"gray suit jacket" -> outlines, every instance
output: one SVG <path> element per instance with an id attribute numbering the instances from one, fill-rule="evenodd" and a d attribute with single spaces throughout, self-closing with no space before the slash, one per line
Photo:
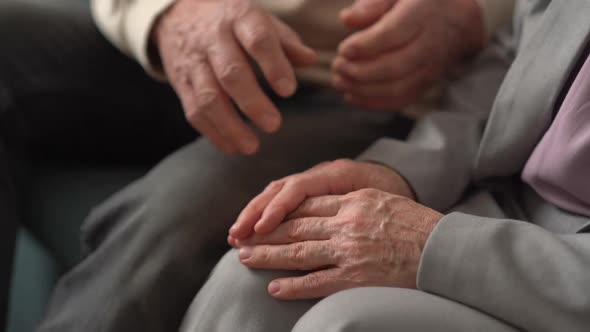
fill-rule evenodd
<path id="1" fill-rule="evenodd" d="M 421 120 L 406 142 L 382 139 L 359 158 L 382 162 L 398 170 L 412 185 L 421 203 L 445 212 L 464 200 L 468 186 L 483 187 L 500 179 L 516 179 L 537 144 L 550 125 L 559 96 L 590 37 L 590 0 L 523 0 L 518 3 L 515 18 L 513 49 L 517 55 L 513 60 L 505 47 L 493 47 L 478 59 L 466 77 L 452 83 L 450 109 L 430 115 Z M 524 330 L 535 331 L 590 331 L 590 227 L 582 227 L 589 219 L 580 216 L 574 217 L 581 221 L 570 234 L 557 234 L 535 224 L 486 214 L 486 203 L 478 203 L 482 212 L 474 214 L 450 213 L 440 222 L 429 240 L 422 258 L 418 280 L 420 289 L 471 306 Z M 565 211 L 554 214 L 555 224 L 572 216 Z M 508 63 L 512 64 L 502 82 Z"/>

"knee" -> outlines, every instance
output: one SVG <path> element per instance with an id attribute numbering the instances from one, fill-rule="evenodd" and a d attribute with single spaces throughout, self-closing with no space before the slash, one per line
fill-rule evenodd
<path id="1" fill-rule="evenodd" d="M 267 293 L 267 286 L 272 279 L 293 275 L 293 272 L 252 270 L 247 268 L 240 263 L 237 250 L 233 249 L 224 256 L 213 271 L 209 279 L 196 296 L 185 318 L 183 331 L 290 331 L 299 317 L 313 305 L 314 301 L 280 301 L 273 298 Z"/>
<path id="2" fill-rule="evenodd" d="M 298 332 L 323 331 L 332 332 L 357 332 L 371 330 L 419 331 L 438 330 L 436 325 L 431 323 L 439 320 L 428 316 L 435 316 L 439 313 L 429 311 L 425 303 L 435 297 L 418 291 L 389 288 L 359 288 L 341 292 L 326 298 L 321 301 L 305 314 L 298 322 L 293 331 Z"/>
<path id="3" fill-rule="evenodd" d="M 334 332 L 391 331 L 493 331 L 512 332 L 514 329 L 486 314 L 455 302 L 420 291 L 394 288 L 359 288 L 338 293 L 323 300 L 306 313 L 298 322 L 293 332 L 321 331 Z"/>
<path id="4" fill-rule="evenodd" d="M 273 280 L 277 278 L 284 277 L 292 273 L 282 271 L 256 270 L 248 268 L 241 263 L 239 258 L 237 249 L 230 249 L 219 262 L 213 271 L 207 283 L 209 287 L 214 287 L 216 292 L 224 294 L 219 298 L 231 299 L 232 302 L 241 303 L 247 303 L 256 299 L 260 301 L 268 301 L 273 303 L 278 302 L 268 294 L 267 289 L 268 284 Z"/>

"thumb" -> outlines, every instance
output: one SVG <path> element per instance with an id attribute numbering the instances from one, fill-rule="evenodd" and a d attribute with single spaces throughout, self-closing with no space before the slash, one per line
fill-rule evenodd
<path id="1" fill-rule="evenodd" d="M 362 29 L 374 24 L 394 6 L 397 0 L 355 0 L 354 4 L 351 6 L 342 10 L 340 14 L 340 17 L 344 24 L 353 29 Z"/>

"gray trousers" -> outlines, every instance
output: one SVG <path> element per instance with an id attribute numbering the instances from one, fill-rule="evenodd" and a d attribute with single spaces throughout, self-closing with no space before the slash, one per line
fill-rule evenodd
<path id="1" fill-rule="evenodd" d="M 392 288 L 360 288 L 344 291 L 320 300 L 294 301 L 279 301 L 267 294 L 267 286 L 273 279 L 297 275 L 302 272 L 255 270 L 249 269 L 240 263 L 237 250 L 233 249 L 227 253 L 216 267 L 206 284 L 196 296 L 185 318 L 181 332 L 226 332 L 230 331 L 251 332 L 278 331 L 310 332 L 315 331 L 340 332 L 389 331 L 427 332 L 436 331 L 447 332 L 470 331 L 502 332 L 515 331 L 518 329 L 495 318 L 493 313 L 485 313 L 464 305 L 423 291 Z M 471 194 L 450 212 L 454 211 L 491 218 L 512 218 L 529 221 L 557 233 L 573 233 L 587 221 L 583 218 L 567 213 L 546 202 L 526 185 L 516 183 L 493 195 L 486 191 L 479 191 Z"/>
<path id="2" fill-rule="evenodd" d="M 295 274 L 287 272 L 250 270 L 241 264 L 236 250 L 231 250 L 224 257 L 214 271 L 210 279 L 196 297 L 186 317 L 181 332 L 264 332 L 271 331 L 318 332 L 371 332 L 375 331 L 426 332 L 456 332 L 465 331 L 508 332 L 517 330 L 486 314 L 452 301 L 420 291 L 394 288 L 358 288 L 340 292 L 319 301 L 281 301 L 271 298 L 267 291 L 267 285 L 273 279 Z"/>
<path id="3" fill-rule="evenodd" d="M 393 115 L 345 110 L 341 103 L 333 97 L 302 91 L 294 100 L 281 102 L 279 106 L 285 115 L 284 127 L 278 135 L 264 136 L 260 154 L 254 157 L 229 157 L 221 154 L 204 140 L 189 145 L 165 160 L 140 180 L 117 194 L 92 212 L 82 229 L 86 259 L 60 281 L 39 331 L 79 332 L 104 331 L 172 331 L 178 329 L 195 293 L 200 289 L 212 269 L 228 247 L 225 241 L 229 227 L 245 204 L 272 180 L 310 167 L 321 161 L 346 157 L 353 158 L 379 137 L 400 133 Z M 58 61 L 29 74 L 32 84 L 48 81 L 41 91 L 52 98 L 61 98 L 43 109 L 49 120 L 58 120 L 76 131 L 77 135 L 65 133 L 59 141 L 49 135 L 63 132 L 60 127 L 48 129 L 45 142 L 51 142 L 52 152 L 63 145 L 65 152 L 86 153 L 102 158 L 108 152 L 116 162 L 123 156 L 133 158 L 155 149 L 177 136 L 166 134 L 182 132 L 156 126 L 174 123 L 173 115 L 183 121 L 176 99 L 167 103 L 167 88 L 157 83 L 136 83 L 134 77 L 149 81 L 137 66 L 126 60 L 101 37 L 92 24 L 85 5 L 77 5 L 77 0 L 27 0 L 0 4 L 0 36 L 7 30 L 2 27 L 12 21 L 8 31 L 33 26 L 17 36 L 33 40 L 39 34 L 39 44 L 31 44 L 28 52 L 36 52 L 40 60 L 53 59 Z M 54 114 L 68 98 L 73 98 L 72 114 Z M 56 45 L 60 45 L 54 57 L 38 55 L 42 51 Z M 9 33 L 4 39 L 18 41 L 17 37 Z M 0 86 L 13 88 L 15 84 L 1 82 Z M 64 86 L 55 93 L 46 89 Z M 97 121 L 105 126 L 88 126 Z M 28 71 L 37 68 L 27 64 Z"/>
<path id="4" fill-rule="evenodd" d="M 261 152 L 255 157 L 228 157 L 219 152 L 206 141 L 201 140 L 182 149 L 165 160 L 142 179 L 122 191 L 93 212 L 82 229 L 84 242 L 88 255 L 84 261 L 61 280 L 51 302 L 47 317 L 39 331 L 171 331 L 177 329 L 194 296 L 228 247 L 225 242 L 229 228 L 245 204 L 272 180 L 306 169 L 321 161 L 356 156 L 378 137 L 395 130 L 389 123 L 390 115 L 371 114 L 340 110 L 340 106 L 331 106 L 318 102 L 311 106 L 284 105 L 285 126 L 278 135 L 264 137 Z"/>
<path id="5" fill-rule="evenodd" d="M 84 163 L 152 163 L 195 138 L 197 134 L 185 123 L 177 98 L 169 87 L 149 79 L 140 67 L 115 49 L 100 34 L 93 23 L 86 0 L 1 0 L 0 5 L 0 318 L 0 330 L 3 329 L 10 281 L 16 226 L 25 220 L 28 212 L 26 208 L 28 169 L 37 166 L 39 160 Z"/>

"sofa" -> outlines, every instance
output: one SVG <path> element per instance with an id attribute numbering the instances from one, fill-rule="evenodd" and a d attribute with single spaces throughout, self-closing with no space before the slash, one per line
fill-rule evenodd
<path id="1" fill-rule="evenodd" d="M 147 172 L 148 166 L 130 166 L 124 167 L 50 163 L 40 165 L 33 170 L 29 189 L 25 192 L 23 224 L 19 232 L 15 257 L 6 332 L 32 332 L 42 318 L 54 287 L 60 276 L 80 261 L 80 247 L 79 228 L 85 217 L 92 208 L 123 187 Z"/>

